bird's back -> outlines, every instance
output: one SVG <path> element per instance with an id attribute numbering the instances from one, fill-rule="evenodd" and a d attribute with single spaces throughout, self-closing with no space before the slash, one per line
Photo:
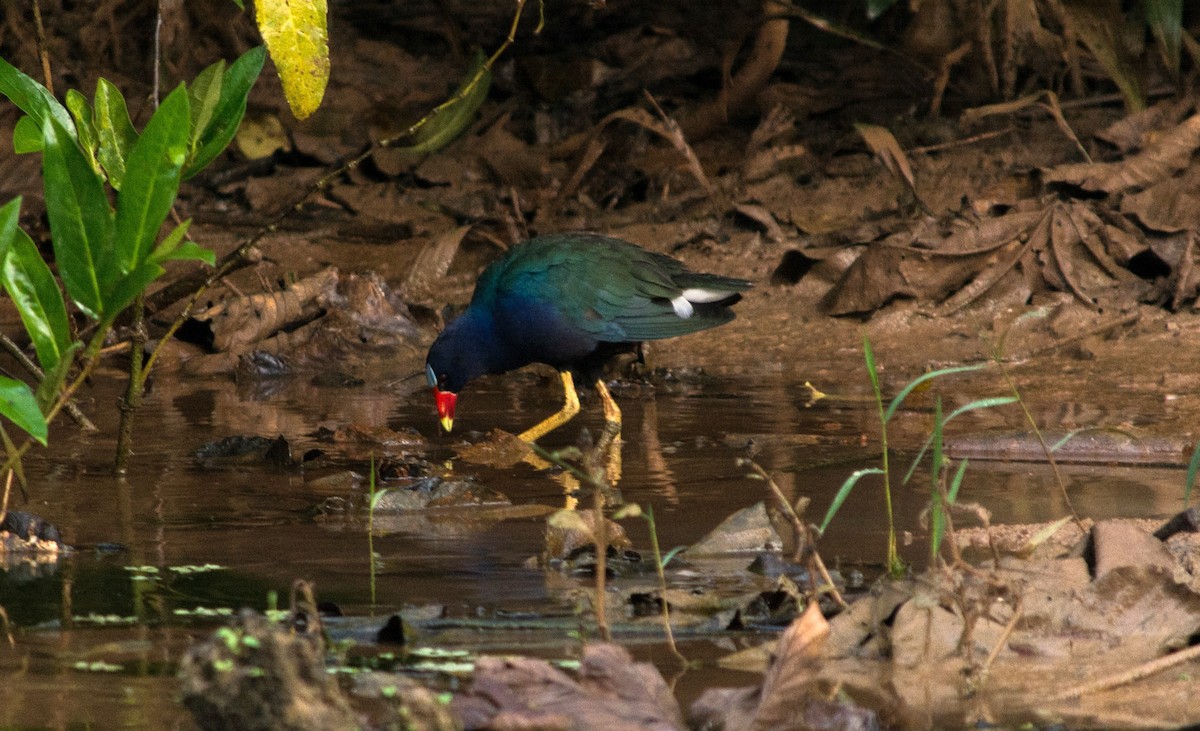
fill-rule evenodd
<path id="1" fill-rule="evenodd" d="M 499 318 L 501 327 L 524 340 L 544 341 L 543 347 L 553 348 L 556 341 L 568 340 L 576 350 L 597 342 L 620 343 L 667 338 L 713 327 L 733 319 L 730 307 L 751 284 L 743 280 L 690 271 L 677 260 L 619 240 L 592 234 L 562 234 L 540 237 L 515 246 L 480 277 L 471 306 L 487 307 Z"/>

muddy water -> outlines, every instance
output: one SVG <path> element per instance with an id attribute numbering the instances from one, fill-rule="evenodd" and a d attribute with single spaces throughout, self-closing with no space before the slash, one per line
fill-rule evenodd
<path id="1" fill-rule="evenodd" d="M 166 383 L 151 395 L 139 416 L 133 472 L 123 481 L 110 475 L 113 441 L 61 427 L 52 435 L 54 449 L 29 458 L 30 502 L 22 506 L 58 525 L 78 551 L 55 566 L 15 566 L 0 574 L 0 601 L 12 623 L 13 643 L 0 642 L 0 727 L 187 729 L 192 724 L 175 699 L 174 664 L 190 638 L 211 632 L 213 622 L 181 616 L 180 609 L 266 607 L 268 592 L 277 592 L 283 605 L 294 578 L 312 579 L 322 600 L 335 602 L 353 617 L 385 616 L 408 606 L 441 606 L 448 616 L 491 617 L 499 610 L 562 614 L 566 580 L 526 567 L 525 560 L 541 551 L 541 520 L 486 521 L 462 514 L 384 522 L 372 545 L 378 557 L 373 603 L 366 531 L 362 519 L 314 520 L 313 508 L 338 489 L 317 481 L 343 468 L 286 472 L 257 466 L 201 471 L 190 455 L 200 444 L 232 434 L 289 437 L 298 452 L 314 445 L 311 435 L 319 425 L 413 426 L 432 437 L 432 458 L 446 458 L 455 439 L 436 434 L 434 416 L 423 389 L 407 395 L 383 373 L 358 390 L 319 388 L 298 379 L 239 386 L 225 381 Z M 694 542 L 731 512 L 764 498 L 763 483 L 749 479 L 735 461 L 752 450 L 786 491 L 813 499 L 809 520 L 818 521 L 841 482 L 855 469 L 876 464 L 878 445 L 874 405 L 862 399 L 864 378 L 843 386 L 844 399 L 809 404 L 803 384 L 761 374 L 699 377 L 615 390 L 625 415 L 621 492 L 626 500 L 654 507 L 664 548 Z M 1077 509 L 1089 516 L 1165 515 L 1180 506 L 1182 469 L 1064 468 Z M 1048 471 L 1036 464 L 978 464 L 969 471 L 963 497 L 989 506 L 998 521 L 1041 521 L 1063 514 Z M 558 405 L 551 383 L 534 375 L 520 374 L 475 385 L 460 399 L 457 427 L 465 434 L 497 426 L 515 432 Z M 821 547 L 828 562 L 871 572 L 882 558 L 885 538 L 879 483 L 862 482 L 841 512 Z M 459 470 L 504 493 L 515 503 L 562 504 L 559 483 L 526 467 L 502 471 L 462 465 Z M 118 381 L 102 373 L 85 405 L 106 435 L 113 434 Z M 928 422 L 928 410 L 919 403 L 896 420 L 897 463 L 906 465 Z M 895 493 L 897 525 L 919 536 L 918 516 L 926 499 L 919 489 L 900 486 Z M 685 696 L 715 682 L 754 682 L 703 670 L 689 673 L 678 686 Z M 585 416 L 548 440 L 548 446 L 571 443 L 581 426 L 598 427 L 598 405 L 585 402 Z M 545 639 L 549 654 L 569 653 L 573 643 L 565 634 Z M 960 429 L 992 427 L 1006 418 L 991 416 L 955 422 Z M 724 649 L 696 642 L 684 651 L 694 657 L 713 657 Z M 632 520 L 627 526 L 637 547 L 648 545 L 643 523 Z M 162 579 L 136 580 L 129 566 L 154 566 Z M 184 576 L 170 567 L 209 564 L 223 569 Z M 924 555 L 919 539 L 903 549 L 913 561 Z M 89 614 L 124 618 L 112 626 L 98 626 Z"/>

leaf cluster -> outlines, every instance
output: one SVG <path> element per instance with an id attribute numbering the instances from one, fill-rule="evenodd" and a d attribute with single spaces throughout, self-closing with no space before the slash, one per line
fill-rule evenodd
<path id="1" fill-rule="evenodd" d="M 20 197 L 0 207 L 0 282 L 13 301 L 33 345 L 42 374 L 37 392 L 21 381 L 0 376 L 0 413 L 43 445 L 75 355 L 85 344 L 75 339 L 68 315 L 68 303 L 98 324 L 84 351 L 93 358 L 115 320 L 163 271 L 163 263 L 176 260 L 214 262 L 213 253 L 185 239 L 190 220 L 179 223 L 160 237 L 182 182 L 207 166 L 231 141 L 245 112 L 248 93 L 261 71 L 266 51 L 256 47 L 227 67 L 222 60 L 204 70 L 190 86 L 182 83 L 167 95 L 139 133 L 131 120 L 124 97 L 111 82 L 100 78 L 92 101 L 76 90 L 69 91 L 63 105 L 40 83 L 0 58 L 0 92 L 25 114 L 15 126 L 13 145 L 17 153 L 41 153 L 44 191 L 54 257 L 62 288 L 31 237 L 19 227 Z"/>

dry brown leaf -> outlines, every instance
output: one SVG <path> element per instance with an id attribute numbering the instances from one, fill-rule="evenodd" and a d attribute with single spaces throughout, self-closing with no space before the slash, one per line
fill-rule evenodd
<path id="1" fill-rule="evenodd" d="M 1129 153 L 1147 146 L 1163 131 L 1177 126 L 1193 108 L 1195 102 L 1191 97 L 1181 99 L 1166 99 L 1140 112 L 1128 115 L 1096 133 L 1096 138 L 1113 145 L 1120 152 Z"/>
<path id="2" fill-rule="evenodd" d="M 952 257 L 939 257 L 930 252 L 904 247 L 884 245 L 873 245 L 863 252 L 845 272 L 821 303 L 829 314 L 838 315 L 872 312 L 897 297 L 909 297 L 924 300 L 939 301 L 971 279 L 989 260 L 990 252 Z"/>
<path id="3" fill-rule="evenodd" d="M 1154 232 L 1173 233 L 1190 230 L 1200 230 L 1200 166 L 1188 166 L 1182 174 L 1164 179 L 1136 193 L 1127 194 L 1121 199 L 1120 208 L 1122 213 L 1132 217 L 1144 227 Z"/>
<path id="4" fill-rule="evenodd" d="M 856 123 L 855 128 L 883 166 L 903 183 L 917 201 L 921 200 L 916 188 L 915 176 L 907 156 L 891 132 L 885 128 L 877 125 L 861 123 Z"/>
<path id="5" fill-rule="evenodd" d="M 741 203 L 734 206 L 737 212 L 761 225 L 765 231 L 768 240 L 777 243 L 783 242 L 786 238 L 783 230 L 770 211 L 760 205 L 749 203 Z"/>
<path id="6" fill-rule="evenodd" d="M 762 686 L 760 703 L 755 716 L 754 728 L 770 728 L 787 718 L 797 702 L 811 686 L 815 673 L 819 666 L 824 644 L 829 635 L 830 628 L 815 601 L 810 601 L 804 613 L 790 624 L 777 643 L 775 660 L 765 675 Z"/>
<path id="7" fill-rule="evenodd" d="M 597 124 L 578 165 L 564 186 L 559 198 L 571 197 L 577 191 L 584 177 L 599 158 L 608 144 L 604 132 L 617 121 L 627 121 L 642 127 L 666 140 L 684 156 L 688 170 L 697 181 L 711 197 L 715 192 L 697 157 L 685 138 L 679 125 L 672 119 L 663 114 L 661 120 L 654 117 L 647 111 L 641 108 L 627 108 L 609 114 Z"/>
<path id="8" fill-rule="evenodd" d="M 1090 191 L 1099 191 L 1112 194 L 1145 187 L 1165 179 L 1189 166 L 1194 153 L 1200 145 L 1200 113 L 1190 117 L 1172 131 L 1165 134 L 1142 152 L 1119 162 L 1090 164 L 1074 164 L 1058 166 L 1045 171 L 1044 178 L 1047 183 L 1069 183 Z"/>
<path id="9" fill-rule="evenodd" d="M 596 519 L 594 511 L 579 511 L 564 509 L 556 512 L 547 518 L 544 557 L 565 559 L 576 551 L 587 546 L 595 546 L 597 542 L 596 532 Z M 605 518 L 606 541 L 608 546 L 620 549 L 632 548 L 632 543 L 620 524 Z"/>
<path id="10" fill-rule="evenodd" d="M 470 224 L 445 231 L 425 244 L 413 264 L 401 290 L 404 296 L 410 300 L 421 300 L 425 296 L 431 294 L 446 274 L 463 240 L 472 227 Z"/>

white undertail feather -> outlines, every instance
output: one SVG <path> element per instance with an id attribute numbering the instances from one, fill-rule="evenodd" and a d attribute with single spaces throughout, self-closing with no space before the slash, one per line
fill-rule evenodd
<path id="1" fill-rule="evenodd" d="M 683 319 L 689 319 L 694 313 L 694 309 L 692 303 L 686 298 L 685 293 L 672 299 L 671 303 L 676 315 Z"/>
<path id="2" fill-rule="evenodd" d="M 688 288 L 683 290 L 681 297 L 692 303 L 706 303 L 715 302 L 726 298 L 730 296 L 731 292 L 699 288 Z"/>
<path id="3" fill-rule="evenodd" d="M 670 300 L 676 315 L 683 319 L 689 319 L 694 313 L 693 304 L 715 302 L 730 296 L 730 292 L 698 288 L 687 288 L 678 296 Z"/>

